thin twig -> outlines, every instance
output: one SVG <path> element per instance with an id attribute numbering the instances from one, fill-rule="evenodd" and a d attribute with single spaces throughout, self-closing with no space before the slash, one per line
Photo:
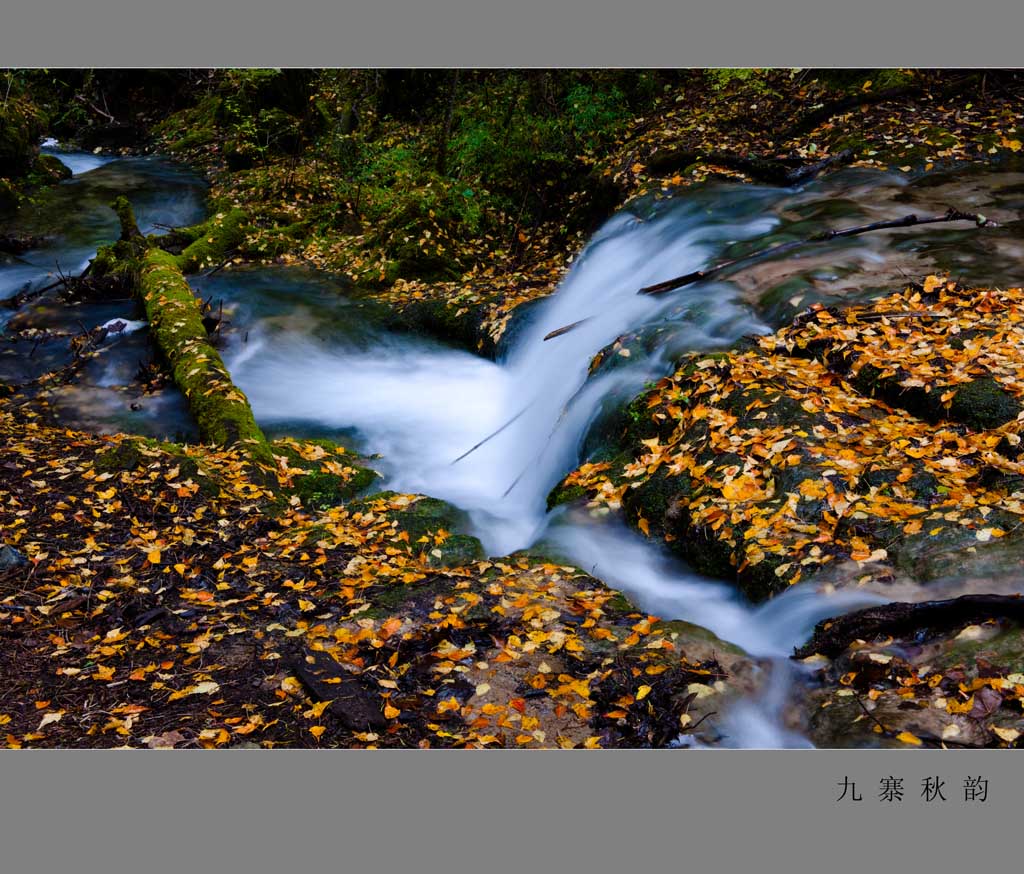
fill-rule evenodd
<path id="1" fill-rule="evenodd" d="M 532 405 L 532 401 L 518 413 L 493 432 L 477 443 L 450 463 L 452 466 L 465 458 L 485 444 L 509 427 L 524 414 Z"/>
<path id="2" fill-rule="evenodd" d="M 914 213 L 898 219 L 883 221 L 855 227 L 820 232 L 803 239 L 785 243 L 736 259 L 725 262 L 703 271 L 696 271 L 659 283 L 641 288 L 637 293 L 653 295 L 661 294 L 711 278 L 730 268 L 791 251 L 813 243 L 854 236 L 871 231 L 898 228 L 926 224 L 960 221 L 973 221 L 979 227 L 997 227 L 996 223 L 979 214 L 965 213 L 951 208 L 943 215 L 920 218 Z"/>

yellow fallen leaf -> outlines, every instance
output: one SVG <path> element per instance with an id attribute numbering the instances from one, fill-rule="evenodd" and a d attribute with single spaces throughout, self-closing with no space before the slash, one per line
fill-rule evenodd
<path id="1" fill-rule="evenodd" d="M 41 730 L 46 726 L 60 721 L 63 717 L 65 710 L 46 713 L 41 720 L 37 728 L 37 732 Z"/>
<path id="2" fill-rule="evenodd" d="M 1003 728 L 993 726 L 992 731 L 1004 741 L 1008 743 L 1013 743 L 1019 738 L 1021 733 L 1017 730 L 1012 728 Z"/>
<path id="3" fill-rule="evenodd" d="M 764 493 L 754 478 L 748 475 L 742 475 L 729 482 L 725 483 L 722 488 L 722 495 L 729 500 L 742 501 L 747 501 L 762 497 Z"/>
<path id="4" fill-rule="evenodd" d="M 147 555 L 147 560 L 152 564 L 157 565 L 161 563 L 161 553 L 160 549 L 152 549 Z"/>
<path id="5" fill-rule="evenodd" d="M 896 739 L 904 743 L 917 746 L 921 746 L 922 742 L 918 737 L 907 731 L 902 731 L 896 737 Z"/>

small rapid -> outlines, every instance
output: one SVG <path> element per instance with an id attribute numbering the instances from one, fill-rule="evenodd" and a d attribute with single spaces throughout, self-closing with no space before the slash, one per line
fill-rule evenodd
<path id="1" fill-rule="evenodd" d="M 546 495 L 585 455 L 586 441 L 603 415 L 670 371 L 679 352 L 727 349 L 745 335 L 767 333 L 791 309 L 811 302 L 790 285 L 814 286 L 823 300 L 840 300 L 889 288 L 904 273 L 966 266 L 945 258 L 972 256 L 971 271 L 1005 272 L 1024 255 L 1020 234 L 1011 226 L 980 241 L 964 231 L 913 231 L 821 246 L 814 254 L 760 264 L 729 282 L 704 283 L 660 298 L 637 295 L 637 288 L 803 235 L 825 223 L 851 224 L 944 209 L 947 197 L 964 206 L 981 205 L 1001 223 L 1024 207 L 1024 176 L 964 175 L 941 185 L 910 186 L 892 174 L 843 171 L 799 190 L 720 183 L 697 186 L 675 197 L 642 199 L 609 220 L 590 240 L 556 293 L 531 308 L 496 362 L 423 338 L 391 333 L 326 275 L 274 268 L 240 269 L 191 279 L 198 295 L 225 303 L 225 360 L 263 427 L 270 433 L 330 436 L 374 456 L 382 487 L 442 497 L 467 512 L 469 529 L 495 557 L 531 546 L 583 569 L 625 593 L 642 611 L 703 626 L 757 659 L 765 676 L 758 696 L 740 701 L 717 719 L 721 746 L 778 747 L 809 745 L 788 723 L 786 712 L 794 683 L 805 669 L 787 658 L 819 620 L 881 600 L 858 590 L 829 592 L 805 582 L 763 605 L 752 605 L 731 585 L 704 577 L 615 519 L 575 507 L 546 512 Z M 0 299 L 11 298 L 85 267 L 98 245 L 117 236 L 117 222 L 107 204 L 118 194 L 128 193 L 143 232 L 197 222 L 204 215 L 202 180 L 159 158 L 110 159 L 61 151 L 52 143 L 45 146 L 75 173 L 15 221 L 22 233 L 59 233 L 46 244 L 0 263 Z M 147 353 L 146 334 L 132 302 L 74 307 L 34 304 L 27 323 L 38 326 L 108 325 L 112 348 L 53 400 L 54 411 L 72 426 L 188 438 L 188 412 L 172 388 L 158 395 L 124 394 Z M 589 373 L 593 357 L 623 335 L 665 328 L 673 336 L 671 348 L 654 343 L 651 354 L 615 357 L 614 364 Z M 14 344 L 0 358 L 0 377 L 24 365 L 24 352 Z M 545 342 L 550 331 L 579 322 L 573 330 Z M 0 309 L 0 328 L 13 313 Z"/>
<path id="2" fill-rule="evenodd" d="M 501 361 L 493 362 L 431 342 L 381 333 L 350 338 L 314 336 L 315 313 L 292 310 L 256 319 L 239 298 L 242 322 L 254 322 L 244 342 L 234 341 L 227 364 L 262 423 L 289 429 L 306 422 L 339 429 L 354 428 L 363 445 L 377 452 L 387 488 L 441 497 L 468 512 L 473 530 L 492 556 L 538 544 L 627 593 L 640 608 L 663 617 L 694 622 L 764 661 L 765 680 L 760 697 L 740 703 L 721 722 L 723 746 L 807 746 L 805 738 L 784 727 L 784 709 L 798 669 L 787 658 L 821 618 L 875 601 L 859 593 L 830 596 L 803 586 L 759 608 L 751 605 L 730 585 L 704 578 L 616 522 L 596 520 L 585 513 L 546 513 L 546 494 L 579 462 L 582 440 L 607 401 L 623 402 L 672 369 L 667 353 L 629 362 L 593 377 L 587 372 L 592 357 L 622 334 L 658 324 L 673 325 L 678 343 L 693 351 L 727 348 L 744 335 L 769 332 L 732 285 L 714 282 L 662 298 L 637 295 L 638 287 L 704 267 L 728 246 L 768 234 L 779 221 L 764 211 L 778 191 L 724 186 L 708 196 L 659 204 L 646 216 L 622 212 L 595 234 L 555 295 L 542 302 Z M 549 331 L 580 321 L 573 330 L 545 342 Z"/>
<path id="3" fill-rule="evenodd" d="M 546 525 L 546 494 L 577 463 L 581 440 L 607 397 L 627 398 L 670 369 L 670 362 L 657 354 L 588 379 L 590 359 L 624 332 L 660 322 L 677 324 L 686 333 L 685 346 L 694 349 L 724 348 L 743 335 L 768 331 L 729 285 L 719 284 L 666 299 L 637 295 L 636 288 L 676 272 L 698 269 L 727 244 L 768 233 L 776 221 L 765 215 L 710 220 L 698 203 L 671 203 L 647 220 L 628 213 L 617 215 L 594 236 L 556 294 L 541 303 L 502 361 L 490 362 L 468 353 L 392 335 L 377 335 L 371 345 L 324 344 L 295 321 L 259 325 L 227 360 L 236 381 L 246 392 L 261 423 L 314 422 L 332 427 L 353 427 L 377 453 L 390 488 L 433 495 L 453 503 L 470 513 L 474 532 L 492 554 L 499 555 L 532 545 Z M 545 342 L 543 337 L 559 327 L 583 320 L 574 330 Z"/>

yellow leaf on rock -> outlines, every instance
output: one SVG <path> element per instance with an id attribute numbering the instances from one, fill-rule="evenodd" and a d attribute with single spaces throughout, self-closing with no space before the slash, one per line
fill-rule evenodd
<path id="1" fill-rule="evenodd" d="M 1020 731 L 1012 728 L 1004 728 L 993 726 L 992 728 L 993 732 L 1001 738 L 1004 742 L 1013 743 L 1020 737 Z"/>
<path id="2" fill-rule="evenodd" d="M 918 737 L 907 731 L 902 731 L 896 737 L 896 739 L 904 743 L 916 746 L 920 746 L 922 742 Z"/>
<path id="3" fill-rule="evenodd" d="M 764 493 L 758 485 L 756 480 L 750 475 L 742 475 L 723 485 L 722 492 L 723 496 L 729 500 L 742 501 L 747 501 L 762 497 Z"/>

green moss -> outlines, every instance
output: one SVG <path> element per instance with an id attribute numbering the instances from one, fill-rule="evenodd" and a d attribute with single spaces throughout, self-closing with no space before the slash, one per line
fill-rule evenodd
<path id="1" fill-rule="evenodd" d="M 570 485 L 560 484 L 551 490 L 547 497 L 547 510 L 549 511 L 560 505 L 571 503 L 586 496 L 586 491 L 581 485 Z"/>
<path id="2" fill-rule="evenodd" d="M 117 445 L 96 454 L 93 463 L 94 470 L 100 473 L 118 473 L 137 469 L 148 464 L 143 450 L 148 450 L 148 455 L 153 456 L 152 450 L 157 450 L 171 462 L 178 470 L 177 479 L 181 481 L 191 480 L 198 485 L 200 493 L 207 497 L 217 497 L 221 492 L 221 484 L 204 469 L 196 459 L 186 453 L 179 444 L 167 443 L 145 438 L 133 438 L 125 440 Z"/>
<path id="3" fill-rule="evenodd" d="M 140 242 L 141 238 L 133 208 L 128 198 L 122 195 L 118 197 L 112 202 L 111 206 L 118 218 L 121 228 L 120 242 Z"/>
<path id="4" fill-rule="evenodd" d="M 432 567 L 438 568 L 457 567 L 481 560 L 486 556 L 479 540 L 475 537 L 464 534 L 452 534 L 440 544 L 430 547 L 426 552 L 427 563 Z"/>
<path id="5" fill-rule="evenodd" d="M 233 383 L 220 355 L 209 343 L 198 303 L 177 265 L 177 258 L 160 250 L 150 250 L 145 256 L 140 278 L 140 294 L 150 326 L 151 335 L 170 365 L 176 383 L 186 397 L 204 441 L 223 446 L 240 446 L 255 460 L 272 464 L 273 459 L 269 446 L 254 419 L 246 397 Z"/>
<path id="6" fill-rule="evenodd" d="M 663 536 L 665 532 L 665 519 L 673 502 L 692 494 L 692 480 L 686 473 L 678 476 L 669 474 L 665 468 L 660 468 L 637 488 L 628 490 L 623 499 L 623 508 L 628 522 L 636 527 L 641 517 L 649 521 L 651 533 L 655 536 Z"/>
<path id="7" fill-rule="evenodd" d="M 609 600 L 604 604 L 603 609 L 605 613 L 615 617 L 620 617 L 638 612 L 636 608 L 622 592 L 615 592 Z"/>
<path id="8" fill-rule="evenodd" d="M 939 392 L 928 392 L 921 388 L 907 388 L 901 385 L 901 375 L 882 376 L 882 370 L 870 363 L 861 367 L 851 382 L 857 391 L 869 397 L 878 397 L 892 406 L 902 409 L 919 418 L 933 422 L 947 419 L 963 423 L 973 430 L 990 430 L 1014 420 L 1023 408 L 1017 399 L 991 377 L 976 379 L 959 387 L 948 410 L 942 404 Z"/>
<path id="9" fill-rule="evenodd" d="M 425 613 L 430 612 L 437 597 L 448 593 L 452 587 L 451 581 L 444 576 L 423 582 L 407 583 L 391 581 L 380 587 L 374 587 L 363 595 L 371 605 L 370 609 L 362 612 L 359 616 L 378 620 L 399 614 L 420 611 Z"/>
<path id="10" fill-rule="evenodd" d="M 1016 419 L 1021 410 L 1021 406 L 1017 399 L 992 378 L 982 378 L 971 381 L 960 387 L 952 400 L 949 416 L 975 430 L 989 430 L 1000 426 Z"/>
<path id="11" fill-rule="evenodd" d="M 215 266 L 244 243 L 248 224 L 247 214 L 241 209 L 233 209 L 226 212 L 219 213 L 205 223 L 185 232 L 194 239 L 177 258 L 176 264 L 183 273 L 193 272 L 202 268 Z"/>
<path id="12" fill-rule="evenodd" d="M 51 155 L 40 155 L 36 159 L 32 173 L 38 178 L 39 184 L 52 184 L 69 178 L 73 175 L 71 169 L 57 158 Z"/>
<path id="13" fill-rule="evenodd" d="M 164 147 L 171 152 L 185 151 L 214 143 L 218 137 L 218 126 L 217 122 L 221 107 L 222 100 L 219 95 L 212 95 L 200 101 L 196 106 L 184 110 L 171 116 L 156 126 L 155 132 L 164 137 L 168 137 L 181 130 L 189 131 L 184 136 L 168 140 Z"/>
<path id="14" fill-rule="evenodd" d="M 26 96 L 13 96 L 9 94 L 0 107 L 0 177 L 16 179 L 30 173 L 38 153 L 37 143 L 45 128 L 46 118 L 41 109 Z"/>
<path id="15" fill-rule="evenodd" d="M 338 504 L 364 490 L 378 478 L 376 472 L 366 468 L 357 468 L 355 475 L 348 477 L 321 471 L 314 471 L 293 477 L 294 491 L 301 499 L 306 507 L 317 509 L 325 509 Z"/>
<path id="16" fill-rule="evenodd" d="M 468 524 L 466 514 L 445 501 L 428 497 L 422 497 L 405 507 L 385 510 L 386 515 L 395 522 L 398 530 L 406 533 L 411 548 L 414 553 L 425 557 L 431 567 L 451 567 L 482 559 L 485 554 L 480 541 L 475 537 L 454 532 Z M 372 512 L 373 505 L 380 500 L 387 501 L 395 497 L 395 493 L 386 491 L 369 495 L 349 503 L 349 510 L 355 512 Z M 449 533 L 440 543 L 436 542 L 436 537 L 441 530 Z"/>
<path id="17" fill-rule="evenodd" d="M 685 641 L 701 641 L 712 645 L 717 650 L 741 656 L 748 655 L 741 647 L 723 640 L 707 628 L 682 620 L 673 620 L 659 623 L 658 629 L 665 631 L 670 635 L 674 632 Z"/>
<path id="18" fill-rule="evenodd" d="M 398 316 L 398 324 L 403 328 L 412 332 L 429 334 L 451 344 L 491 357 L 494 353 L 495 343 L 482 329 L 486 308 L 481 306 L 462 307 L 450 306 L 446 297 L 432 300 L 414 301 L 404 306 Z M 395 276 L 402 275 L 399 271 Z"/>
<path id="19" fill-rule="evenodd" d="M 274 441 L 271 445 L 272 454 L 285 457 L 289 467 L 302 469 L 304 473 L 292 475 L 293 493 L 299 496 L 305 506 L 316 509 L 325 509 L 339 504 L 363 492 L 380 477 L 374 470 L 356 463 L 356 457 L 328 439 L 305 439 L 301 443 L 319 446 L 327 452 L 330 459 L 350 469 L 352 473 L 337 474 L 322 470 L 321 460 L 306 460 L 288 439 Z"/>
<path id="20" fill-rule="evenodd" d="M 1009 626 L 994 637 L 987 639 L 954 639 L 950 641 L 948 650 L 936 658 L 934 664 L 939 670 L 946 670 L 959 666 L 970 668 L 974 667 L 976 659 L 980 657 L 1001 668 L 1019 672 L 1024 665 L 1024 631 L 1018 626 Z"/>
<path id="21" fill-rule="evenodd" d="M 142 460 L 142 455 L 134 444 L 129 441 L 125 441 L 116 447 L 97 454 L 94 460 L 93 466 L 95 470 L 102 473 L 107 472 L 118 472 L 137 468 Z"/>

